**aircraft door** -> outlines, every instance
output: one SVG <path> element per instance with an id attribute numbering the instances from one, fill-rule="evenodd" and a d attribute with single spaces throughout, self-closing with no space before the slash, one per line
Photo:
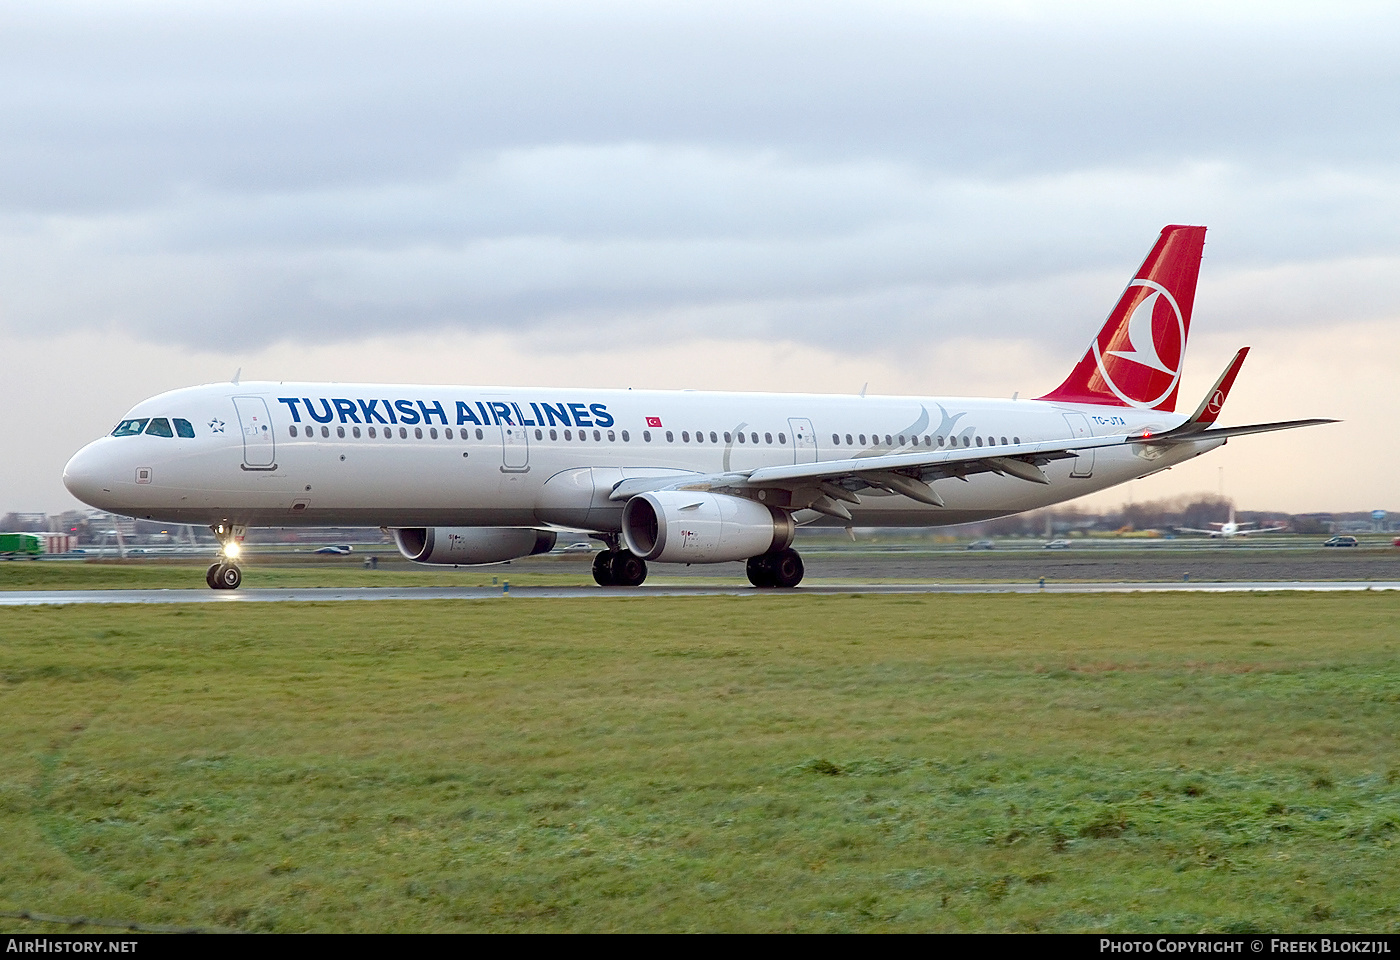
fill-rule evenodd
<path id="1" fill-rule="evenodd" d="M 1095 451 L 1091 448 L 1078 453 L 1070 474 L 1071 478 L 1087 478 L 1092 477 L 1095 459 Z M 1069 425 L 1071 438 L 1075 440 L 1092 438 L 1093 434 L 1086 416 L 1082 414 L 1068 413 L 1063 415 Z"/>
<path id="2" fill-rule="evenodd" d="M 501 470 L 505 472 L 529 472 L 529 441 L 527 429 L 520 426 L 501 423 L 503 459 Z"/>
<path id="3" fill-rule="evenodd" d="M 275 438 L 266 404 L 262 397 L 246 396 L 233 398 L 242 433 L 244 457 L 243 470 L 276 470 L 275 455 Z"/>
<path id="4" fill-rule="evenodd" d="M 818 458 L 817 443 L 814 429 L 810 420 L 805 418 L 789 418 L 794 454 L 794 464 L 815 463 Z"/>

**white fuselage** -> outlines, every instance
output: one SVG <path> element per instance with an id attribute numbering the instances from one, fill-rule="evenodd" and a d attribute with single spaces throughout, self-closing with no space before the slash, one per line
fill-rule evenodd
<path id="1" fill-rule="evenodd" d="M 136 404 L 126 418 L 180 418 L 192 425 L 194 437 L 139 435 L 101 437 L 78 452 L 65 469 L 65 483 L 82 501 L 114 513 L 175 523 L 269 526 L 547 526 L 617 531 L 622 506 L 602 496 L 623 478 L 668 474 L 747 471 L 762 467 L 946 448 L 1070 439 L 1171 429 L 1186 418 L 1151 410 L 1025 400 L 527 388 L 261 382 L 208 385 L 175 390 Z M 885 491 L 864 491 L 850 521 L 811 517 L 815 522 L 878 526 L 946 525 L 984 519 L 1061 502 L 1167 468 L 1222 444 L 1219 439 L 1166 447 L 1126 444 L 1053 461 L 1044 467 L 1048 486 L 990 472 L 934 484 L 947 506 L 936 507 Z"/>

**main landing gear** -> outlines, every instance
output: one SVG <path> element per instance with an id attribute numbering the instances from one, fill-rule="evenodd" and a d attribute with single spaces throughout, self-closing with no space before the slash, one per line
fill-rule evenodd
<path id="1" fill-rule="evenodd" d="M 640 586 L 645 580 L 648 572 L 646 562 L 628 550 L 605 549 L 596 555 L 593 564 L 592 571 L 595 581 L 601 586 Z"/>
<path id="2" fill-rule="evenodd" d="M 237 589 L 241 584 L 242 577 L 241 570 L 236 561 L 241 553 L 241 543 L 246 533 L 246 527 L 242 525 L 218 524 L 210 527 L 223 546 L 219 560 L 210 566 L 206 574 L 206 581 L 211 589 Z"/>
<path id="3" fill-rule="evenodd" d="M 749 558 L 746 565 L 746 572 L 749 580 L 756 588 L 794 588 L 801 582 L 805 571 L 803 563 L 798 553 L 789 547 L 781 551 Z"/>

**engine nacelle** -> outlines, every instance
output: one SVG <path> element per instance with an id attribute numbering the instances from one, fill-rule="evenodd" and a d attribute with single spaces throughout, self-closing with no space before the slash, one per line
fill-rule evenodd
<path id="1" fill-rule="evenodd" d="M 393 531 L 396 545 L 401 553 L 410 560 L 424 564 L 478 565 L 498 563 L 547 552 L 554 548 L 557 534 L 552 531 L 526 528 L 454 527 L 434 527 L 430 528 L 400 528 Z"/>
<path id="2" fill-rule="evenodd" d="M 790 545 L 795 533 L 795 525 L 787 513 L 742 497 L 698 492 L 661 491 L 641 494 L 628 500 L 623 512 L 623 536 L 628 550 L 647 561 L 691 563 L 713 563 L 740 560 L 784 549 Z"/>

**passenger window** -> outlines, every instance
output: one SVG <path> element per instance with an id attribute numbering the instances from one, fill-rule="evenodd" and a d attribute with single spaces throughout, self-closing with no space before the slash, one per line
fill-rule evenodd
<path id="1" fill-rule="evenodd" d="M 174 435 L 168 419 L 164 418 L 155 418 L 150 420 L 145 432 L 148 435 L 170 438 Z"/>
<path id="2" fill-rule="evenodd" d="M 438 432 L 436 427 L 432 427 L 429 432 L 430 438 L 433 439 L 438 439 Z"/>
<path id="3" fill-rule="evenodd" d="M 537 441 L 543 439 L 543 431 L 539 429 L 535 429 L 535 436 Z"/>
<path id="4" fill-rule="evenodd" d="M 399 429 L 399 435 L 400 439 L 407 439 L 407 432 L 406 428 L 401 426 Z"/>
<path id="5" fill-rule="evenodd" d="M 368 437 L 373 439 L 377 437 L 377 432 L 375 427 L 369 426 L 367 430 Z"/>
<path id="6" fill-rule="evenodd" d="M 1012 439 L 1014 444 L 1019 445 L 1021 442 L 1019 436 L 1014 436 Z"/>
<path id="7" fill-rule="evenodd" d="M 858 437 L 860 445 L 865 446 L 866 444 L 866 436 L 862 434 Z"/>
<path id="8" fill-rule="evenodd" d="M 145 427 L 148 421 L 145 417 L 141 419 L 130 419 L 122 421 L 113 431 L 112 436 L 119 437 L 139 435 Z"/>
<path id="9" fill-rule="evenodd" d="M 727 431 L 723 433 L 725 443 L 728 444 L 732 442 L 732 437 L 731 433 Z"/>
<path id="10" fill-rule="evenodd" d="M 674 442 L 674 437 L 672 431 L 666 431 L 666 439 L 668 443 Z"/>
<path id="11" fill-rule="evenodd" d="M 580 429 L 578 432 L 578 438 L 580 442 L 586 442 L 587 438 L 587 431 Z"/>
<path id="12" fill-rule="evenodd" d="M 609 442 L 615 442 L 616 439 L 615 432 L 609 429 L 607 435 Z"/>
<path id="13" fill-rule="evenodd" d="M 781 444 L 785 444 L 787 441 L 784 433 L 779 432 L 778 437 L 778 442 Z"/>
<path id="14" fill-rule="evenodd" d="M 292 437 L 296 437 L 298 434 L 298 427 L 292 424 L 289 428 L 289 435 Z"/>
<path id="15" fill-rule="evenodd" d="M 683 442 L 688 443 L 690 440 L 690 436 L 688 431 L 683 431 L 682 436 Z"/>
<path id="16" fill-rule="evenodd" d="M 423 437 L 422 429 L 419 427 L 415 427 L 414 433 L 416 439 L 422 439 Z"/>
<path id="17" fill-rule="evenodd" d="M 764 436 L 766 443 L 771 445 L 773 441 L 772 433 L 765 433 Z"/>
<path id="18" fill-rule="evenodd" d="M 596 441 L 601 442 L 602 436 L 600 431 L 596 429 L 593 432 L 593 439 Z"/>
<path id="19" fill-rule="evenodd" d="M 741 432 L 737 434 L 737 438 L 738 442 L 742 444 L 747 442 L 746 435 Z"/>
<path id="20" fill-rule="evenodd" d="M 558 441 L 558 432 L 554 429 L 550 429 L 549 434 L 551 441 Z"/>
<path id="21" fill-rule="evenodd" d="M 563 432 L 565 441 L 572 441 L 572 431 L 566 428 Z"/>
<path id="22" fill-rule="evenodd" d="M 621 437 L 624 442 L 630 442 L 630 436 L 629 431 L 625 430 L 621 430 Z"/>
<path id="23" fill-rule="evenodd" d="M 718 438 L 716 432 L 710 430 L 709 438 L 711 443 L 718 443 Z"/>
<path id="24" fill-rule="evenodd" d="M 478 427 L 475 430 L 475 437 L 478 441 L 484 439 L 484 434 L 482 429 Z"/>
<path id="25" fill-rule="evenodd" d="M 936 437 L 938 447 L 943 447 L 945 442 L 943 436 L 940 435 Z"/>
<path id="26" fill-rule="evenodd" d="M 1001 445 L 1007 445 L 1007 438 L 1003 436 L 1000 440 Z"/>
<path id="27" fill-rule="evenodd" d="M 889 435 L 885 435 L 885 446 L 892 446 L 892 437 Z"/>
<path id="28" fill-rule="evenodd" d="M 759 437 L 756 432 L 752 432 L 750 435 L 752 443 L 757 444 L 759 441 Z"/>
<path id="29" fill-rule="evenodd" d="M 173 420 L 175 431 L 177 436 L 183 438 L 194 438 L 195 434 L 191 423 L 187 420 L 179 418 Z"/>
<path id="30" fill-rule="evenodd" d="M 454 438 L 454 432 L 452 428 L 448 427 L 449 428 L 445 428 L 444 433 L 445 438 L 450 440 Z"/>
<path id="31" fill-rule="evenodd" d="M 839 445 L 840 441 L 840 438 L 838 434 L 832 434 L 832 441 L 833 445 Z"/>
<path id="32" fill-rule="evenodd" d="M 983 440 L 981 436 L 976 436 L 976 444 L 979 448 L 983 446 Z"/>
<path id="33" fill-rule="evenodd" d="M 852 435 L 847 434 L 845 437 L 845 441 L 846 445 L 853 445 L 853 440 Z M 863 444 L 863 438 L 862 441 Z"/>
<path id="34" fill-rule="evenodd" d="M 652 438 L 649 430 L 643 431 L 643 438 L 645 442 L 651 442 Z"/>
<path id="35" fill-rule="evenodd" d="M 345 436 L 345 430 L 344 426 L 337 426 L 337 433 L 338 437 L 343 439 Z"/>

